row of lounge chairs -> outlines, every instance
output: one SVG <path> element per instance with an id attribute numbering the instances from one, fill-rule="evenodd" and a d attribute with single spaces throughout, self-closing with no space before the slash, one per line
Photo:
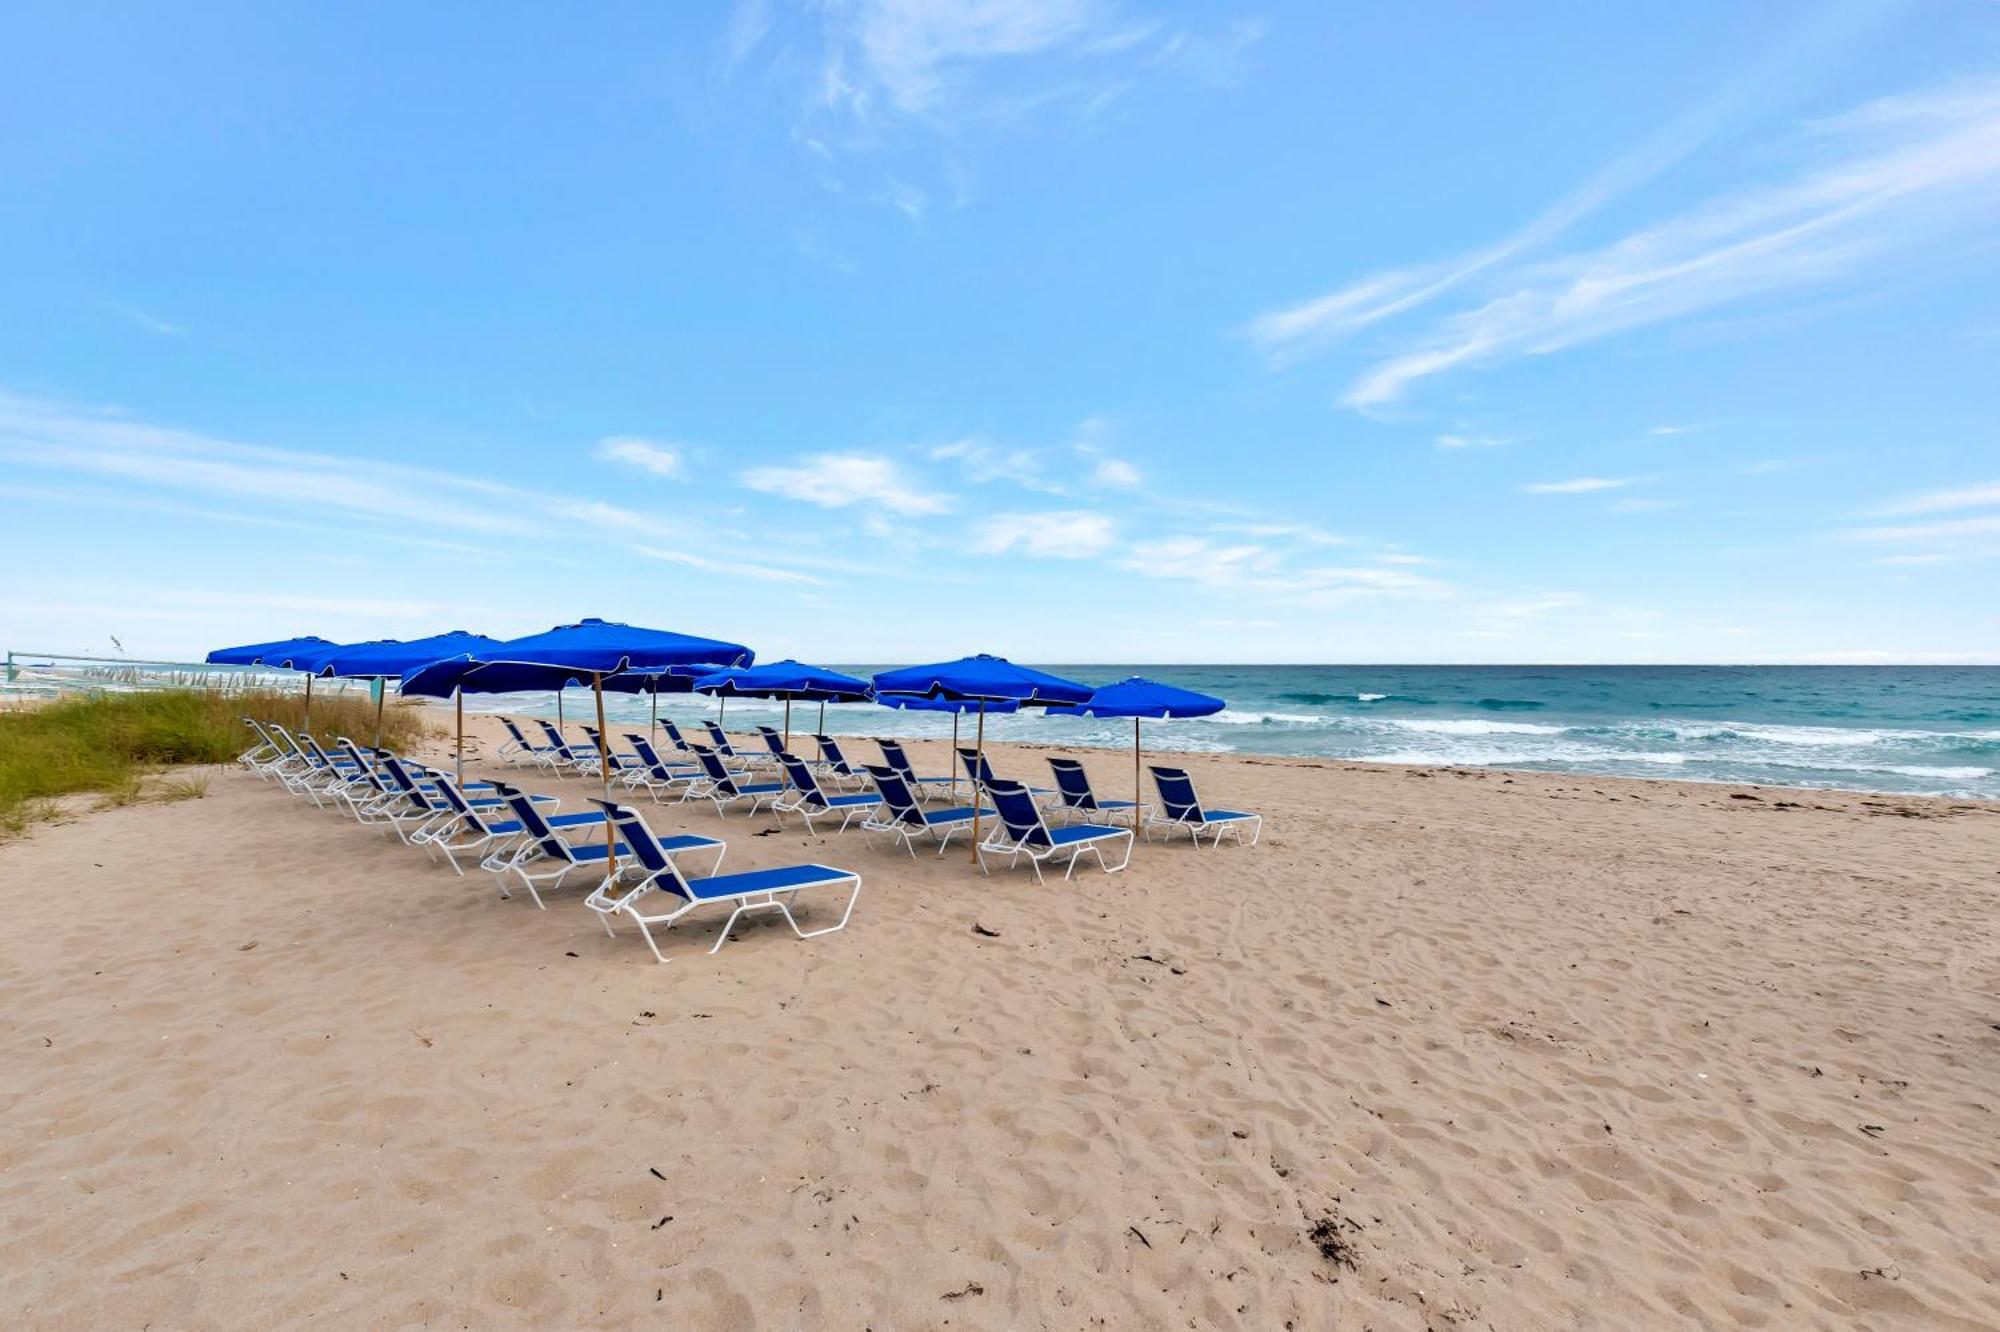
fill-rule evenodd
<path id="1" fill-rule="evenodd" d="M 682 758 L 668 763 L 644 734 L 626 733 L 627 751 L 612 754 L 614 775 L 630 787 L 646 789 L 654 798 L 711 799 L 721 813 L 745 803 L 752 814 L 767 807 L 777 814 L 800 812 L 810 828 L 815 818 L 837 813 L 844 831 L 856 816 L 893 802 L 881 788 L 877 766 L 852 763 L 835 737 L 814 734 L 819 757 L 805 761 L 790 753 L 776 729 L 757 728 L 767 751 L 737 748 L 715 722 L 704 722 L 711 744 L 689 741 L 673 721 L 661 721 L 661 732 Z M 1025 787 L 1027 794 L 1051 813 L 1070 820 L 1092 816 L 1129 820 L 1149 837 L 1185 829 L 1198 846 L 1206 834 L 1216 846 L 1226 837 L 1253 845 L 1261 835 L 1261 815 L 1203 806 L 1185 769 L 1155 765 L 1150 770 L 1160 800 L 1156 806 L 1096 797 L 1083 764 L 1071 758 L 1049 758 L 1054 788 Z M 955 799 L 961 782 L 986 797 L 1011 784 L 995 775 L 984 753 L 968 747 L 956 750 L 966 776 L 919 776 L 899 740 L 876 739 L 885 767 L 922 799 Z M 512 738 L 499 752 L 504 761 L 537 763 L 586 775 L 598 775 L 603 738 L 589 726 L 590 744 L 573 745 L 546 719 L 533 722 L 547 733 L 549 744 L 534 746 L 513 719 L 502 719 Z M 852 791 L 874 784 L 875 794 Z"/>
<path id="2" fill-rule="evenodd" d="M 733 910 L 712 950 L 719 949 L 741 914 L 778 909 L 801 939 L 844 928 L 859 892 L 860 875 L 818 863 L 722 876 L 725 842 L 701 835 L 657 836 L 633 807 L 593 798 L 594 811 L 562 814 L 557 799 L 494 780 L 466 783 L 386 750 L 363 748 L 341 736 L 330 751 L 309 735 L 245 718 L 260 740 L 241 757 L 246 766 L 323 808 L 333 808 L 441 857 L 462 877 L 464 856 L 497 877 L 504 897 L 518 881 L 538 906 L 578 868 L 597 872 L 601 881 L 585 900 L 611 933 L 611 917 L 623 915 L 638 925 L 657 959 L 664 961 L 653 933 L 703 905 L 728 904 Z M 722 815 L 739 804 L 801 818 L 810 831 L 825 819 L 885 836 L 914 856 L 919 841 L 935 842 L 941 856 L 958 833 L 984 821 L 986 834 L 974 848 L 983 871 L 990 872 L 989 858 L 1029 863 L 1039 882 L 1045 862 L 1061 861 L 1068 879 L 1086 855 L 1107 873 L 1128 867 L 1136 831 L 1186 827 L 1196 840 L 1261 835 L 1260 816 L 1205 808 L 1182 769 L 1154 767 L 1161 807 L 1147 812 L 1130 801 L 1098 801 L 1075 760 L 1050 759 L 1057 786 L 1039 789 L 997 777 L 976 750 L 958 751 L 977 804 L 936 807 L 956 795 L 957 778 L 918 776 L 899 742 L 880 740 L 884 764 L 852 765 L 833 738 L 818 735 L 819 758 L 808 761 L 788 752 L 776 733 L 764 728 L 769 755 L 689 742 L 669 725 L 668 739 L 694 761 L 667 763 L 644 734 L 627 734 L 628 751 L 613 752 L 593 729 L 588 745 L 576 745 L 545 723 L 550 743 L 534 746 L 509 718 L 508 761 L 593 776 L 605 774 L 634 793 L 711 801 Z M 837 924 L 806 932 L 791 913 L 792 900 L 806 888 L 846 888 L 849 896 Z M 714 852 L 707 877 L 688 877 L 675 860 Z M 1129 817 L 1132 827 L 1082 820 L 1089 814 Z"/>
<path id="3" fill-rule="evenodd" d="M 693 834 L 662 838 L 653 833 L 637 810 L 612 801 L 592 800 L 597 811 L 558 814 L 559 800 L 500 782 L 457 783 L 448 775 L 382 749 L 365 750 L 342 736 L 331 753 L 309 735 L 294 736 L 281 726 L 246 718 L 260 742 L 239 757 L 246 767 L 320 806 L 344 812 L 363 824 L 390 828 L 404 842 L 442 855 L 461 876 L 460 855 L 479 855 L 478 866 L 497 876 L 503 897 L 516 879 L 545 910 L 543 895 L 580 867 L 600 873 L 600 883 L 585 901 L 613 935 L 612 918 L 621 915 L 638 925 L 657 961 L 667 961 L 654 934 L 701 906 L 727 905 L 732 909 L 710 952 L 718 951 L 742 914 L 763 910 L 777 910 L 801 939 L 845 928 L 861 888 L 860 874 L 818 863 L 721 875 L 725 842 Z M 806 931 L 791 912 L 795 898 L 806 889 L 846 890 L 847 897 L 837 923 Z M 709 876 L 693 877 L 678 867 L 675 857 L 713 852 Z"/>

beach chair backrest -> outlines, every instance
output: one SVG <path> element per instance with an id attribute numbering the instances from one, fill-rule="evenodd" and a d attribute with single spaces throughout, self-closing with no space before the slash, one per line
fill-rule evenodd
<path id="1" fill-rule="evenodd" d="M 782 758 L 787 753 L 783 738 L 776 729 L 766 726 L 758 726 L 757 731 L 773 755 Z"/>
<path id="2" fill-rule="evenodd" d="M 710 736 L 714 750 L 722 756 L 732 758 L 737 757 L 737 752 L 731 743 L 726 732 L 715 721 L 705 721 L 703 725 Z"/>
<path id="3" fill-rule="evenodd" d="M 1043 822 L 1040 810 L 1026 787 L 1015 781 L 996 780 L 986 784 L 986 794 L 992 801 L 1009 838 L 1018 844 L 1038 848 L 1051 847 L 1052 840 Z"/>
<path id="4" fill-rule="evenodd" d="M 670 719 L 662 718 L 659 723 L 662 731 L 667 737 L 670 743 L 680 752 L 690 752 L 690 746 L 674 722 Z"/>
<path id="5" fill-rule="evenodd" d="M 885 738 L 876 740 L 885 761 L 891 767 L 897 770 L 907 781 L 915 782 L 914 769 L 900 741 Z"/>
<path id="6" fill-rule="evenodd" d="M 1059 795 L 1065 807 L 1095 812 L 1098 808 L 1082 763 L 1072 759 L 1050 758 L 1048 761 L 1056 781 Z"/>
<path id="7" fill-rule="evenodd" d="M 304 757 L 304 753 L 298 743 L 287 729 L 273 720 L 270 724 L 270 732 L 280 739 L 281 751 L 290 756 Z"/>
<path id="8" fill-rule="evenodd" d="M 716 752 L 708 747 L 696 744 L 691 747 L 706 774 L 722 794 L 737 795 L 737 789 L 733 779 Z"/>
<path id="9" fill-rule="evenodd" d="M 409 772 L 400 758 L 390 755 L 383 760 L 383 766 L 397 790 L 405 797 L 413 808 L 434 813 L 437 808 L 425 795 Z"/>
<path id="10" fill-rule="evenodd" d="M 821 761 L 829 765 L 834 772 L 844 777 L 861 775 L 860 770 L 855 768 L 848 762 L 836 741 L 825 735 L 814 735 L 814 739 L 819 748 Z"/>
<path id="11" fill-rule="evenodd" d="M 647 769 L 656 777 L 666 778 L 665 765 L 647 737 L 634 733 L 628 733 L 625 738 Z"/>
<path id="12" fill-rule="evenodd" d="M 954 751 L 969 779 L 977 786 L 982 784 L 978 761 L 981 757 L 975 748 L 961 747 Z"/>
<path id="13" fill-rule="evenodd" d="M 1154 778 L 1167 817 L 1174 822 L 1203 823 L 1205 818 L 1191 778 L 1184 769 L 1153 766 L 1150 770 Z"/>
<path id="14" fill-rule="evenodd" d="M 865 770 L 873 781 L 884 804 L 896 821 L 919 827 L 929 826 L 922 810 L 903 775 L 893 767 L 884 765 L 867 765 Z"/>
<path id="15" fill-rule="evenodd" d="M 454 781 L 447 776 L 439 775 L 433 779 L 443 803 L 456 814 L 468 832 L 483 836 L 492 836 L 491 830 L 466 798 Z"/>
<path id="16" fill-rule="evenodd" d="M 524 749 L 532 748 L 530 743 L 513 718 L 502 717 L 501 722 L 514 741 Z"/>
<path id="17" fill-rule="evenodd" d="M 532 799 L 520 789 L 501 783 L 495 783 L 494 790 L 505 802 L 526 833 L 546 855 L 563 860 L 573 859 L 567 846 L 546 821 Z"/>
<path id="18" fill-rule="evenodd" d="M 619 841 L 623 842 L 652 877 L 654 886 L 673 892 L 690 901 L 694 900 L 693 894 L 672 860 L 637 810 L 612 802 L 592 798 L 592 802 L 601 806 L 610 820 Z"/>
<path id="19" fill-rule="evenodd" d="M 816 779 L 804 761 L 786 751 L 780 750 L 778 754 L 779 763 L 791 785 L 813 805 L 823 808 L 827 807 L 828 802 Z"/>

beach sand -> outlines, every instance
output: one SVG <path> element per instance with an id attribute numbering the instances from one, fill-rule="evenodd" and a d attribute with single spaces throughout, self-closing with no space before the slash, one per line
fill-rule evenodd
<path id="1" fill-rule="evenodd" d="M 1026 869 L 981 878 L 961 851 L 911 859 L 866 839 L 646 803 L 653 826 L 727 837 L 731 871 L 817 859 L 867 877 L 849 929 L 801 943 L 774 917 L 751 918 L 710 958 L 721 914 L 668 933 L 663 967 L 629 928 L 609 939 L 572 889 L 542 910 L 240 772 L 219 774 L 206 799 L 86 814 L 1 846 L 0 1324 L 8 1328 L 524 1327 L 799 1328 L 1995 1327 L 2000 1313 L 2000 809 L 1957 801 L 1188 755 L 1209 800 L 1268 814 L 1261 846 L 1140 845 L 1129 873 L 1039 884 Z M 1087 752 L 1101 794 L 1127 794 L 1130 755 Z M 1046 781 L 1042 750 L 996 749 L 1000 772 Z M 575 811 L 594 786 L 533 777 Z M 944 745 L 914 744 L 921 768 L 943 772 Z"/>

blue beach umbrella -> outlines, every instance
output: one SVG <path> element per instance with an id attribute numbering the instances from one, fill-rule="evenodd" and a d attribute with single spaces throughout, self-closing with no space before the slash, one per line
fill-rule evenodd
<path id="1" fill-rule="evenodd" d="M 881 705 L 899 710 L 941 712 L 953 713 L 951 743 L 954 757 L 959 747 L 960 720 L 966 712 L 983 711 L 989 714 L 1003 714 L 1017 712 L 1020 705 L 1016 702 L 955 700 L 931 698 L 918 695 L 877 695 L 874 700 Z M 950 767 L 954 799 L 959 764 L 953 761 Z"/>
<path id="2" fill-rule="evenodd" d="M 721 671 L 696 680 L 693 689 L 725 700 L 729 695 L 781 699 L 785 702 L 784 743 L 789 748 L 791 702 L 796 701 L 819 701 L 823 728 L 825 702 L 867 702 L 873 695 L 867 681 L 789 659 L 778 662 Z"/>
<path id="3" fill-rule="evenodd" d="M 719 668 L 712 663 L 678 666 L 652 667 L 626 671 L 603 678 L 603 687 L 606 691 L 648 694 L 650 702 L 649 740 L 657 745 L 657 700 L 660 693 L 686 693 L 692 691 L 696 679 L 715 672 Z"/>
<path id="4" fill-rule="evenodd" d="M 209 664 L 250 665 L 275 664 L 282 656 L 314 649 L 336 647 L 331 641 L 317 636 L 304 636 L 283 640 L 221 648 L 210 651 L 204 660 Z"/>
<path id="5" fill-rule="evenodd" d="M 365 678 L 377 681 L 377 709 L 375 745 L 379 747 L 388 679 L 401 677 L 434 661 L 461 655 L 477 656 L 499 646 L 501 641 L 460 629 L 419 639 L 385 641 L 348 647 L 320 657 L 315 674 L 332 677 Z M 459 747 L 462 756 L 462 699 L 457 706 Z"/>
<path id="6" fill-rule="evenodd" d="M 289 639 L 214 649 L 204 659 L 210 664 L 282 666 L 290 670 L 289 659 L 296 654 L 314 653 L 340 646 L 322 637 L 309 635 Z M 305 708 L 306 726 L 310 726 L 310 707 L 313 675 L 307 670 L 305 681 Z"/>
<path id="7" fill-rule="evenodd" d="M 558 691 L 581 678 L 593 687 L 599 737 L 606 733 L 603 697 L 605 678 L 624 671 L 712 663 L 747 666 L 754 663 L 755 652 L 740 644 L 592 618 L 501 643 L 491 650 L 489 659 L 461 670 L 460 681 L 476 676 L 498 689 L 503 681 L 511 688 L 551 688 Z M 608 802 L 611 758 L 607 742 L 599 757 L 603 797 Z M 613 829 L 606 820 L 607 874 L 612 864 Z"/>
<path id="8" fill-rule="evenodd" d="M 1093 691 L 1087 686 L 985 653 L 951 661 L 879 672 L 872 681 L 879 702 L 891 696 L 915 697 L 938 702 L 975 704 L 978 712 L 976 751 L 983 760 L 983 723 L 988 708 L 998 704 L 1019 707 L 1078 705 L 1088 701 Z M 971 841 L 976 853 L 980 835 L 977 791 Z"/>
<path id="9" fill-rule="evenodd" d="M 1130 717 L 1133 723 L 1135 797 L 1134 802 L 1135 825 L 1144 806 L 1141 760 L 1141 720 L 1209 716 L 1222 711 L 1228 704 L 1221 698 L 1134 676 L 1097 690 L 1085 704 L 1049 709 L 1052 715 L 1111 717 Z"/>

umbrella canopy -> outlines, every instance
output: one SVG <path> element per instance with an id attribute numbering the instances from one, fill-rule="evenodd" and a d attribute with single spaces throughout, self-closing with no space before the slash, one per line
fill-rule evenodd
<path id="1" fill-rule="evenodd" d="M 1221 698 L 1134 676 L 1096 690 L 1086 703 L 1070 707 L 1050 708 L 1051 715 L 1148 718 L 1155 719 L 1208 716 L 1222 711 L 1228 704 Z"/>
<path id="2" fill-rule="evenodd" d="M 692 692 L 698 679 L 722 669 L 712 663 L 699 664 L 632 669 L 604 677 L 603 688 L 609 692 L 654 694 Z"/>
<path id="3" fill-rule="evenodd" d="M 397 644 L 399 640 L 381 639 L 342 644 L 328 644 L 317 647 L 296 648 L 276 657 L 268 658 L 266 662 L 318 676 L 326 663 L 337 656 L 363 649 L 385 648 Z"/>
<path id="4" fill-rule="evenodd" d="M 1012 707 L 1080 704 L 1090 699 L 1090 687 L 987 654 L 981 654 L 952 661 L 877 673 L 873 679 L 878 701 L 901 695 L 951 703 L 970 702 L 977 708 L 976 752 L 983 761 L 983 731 L 985 714 L 995 703 Z M 979 792 L 975 789 L 972 841 L 975 861 L 980 838 Z"/>
<path id="5" fill-rule="evenodd" d="M 317 673 L 325 676 L 386 678 L 403 676 L 430 663 L 457 656 L 482 657 L 501 645 L 499 640 L 461 630 L 455 630 L 425 638 L 402 641 L 389 640 L 345 648 L 320 658 Z"/>
<path id="6" fill-rule="evenodd" d="M 784 743 L 789 748 L 791 706 L 794 700 L 815 701 L 822 705 L 822 725 L 825 702 L 866 702 L 872 697 L 869 684 L 857 678 L 789 659 L 778 662 L 721 671 L 694 681 L 696 691 L 719 696 L 732 695 L 781 699 L 785 702 Z"/>
<path id="7" fill-rule="evenodd" d="M 873 696 L 869 684 L 857 678 L 790 659 L 764 665 L 719 671 L 694 681 L 694 689 L 703 693 L 836 702 L 865 702 Z"/>
<path id="8" fill-rule="evenodd" d="M 331 641 L 317 636 L 302 636 L 296 638 L 214 649 L 204 659 L 209 664 L 250 665 L 274 664 L 293 653 L 336 647 Z"/>
<path id="9" fill-rule="evenodd" d="M 544 633 L 506 641 L 493 650 L 489 660 L 494 663 L 539 664 L 566 667 L 586 675 L 606 675 L 633 668 L 714 663 L 743 666 L 754 664 L 755 654 L 748 647 L 733 643 L 587 618 L 576 624 L 559 626 Z"/>
<path id="10" fill-rule="evenodd" d="M 1087 686 L 985 653 L 948 662 L 885 671 L 874 675 L 876 695 L 915 695 L 936 699 L 991 703 L 1011 701 L 1022 706 L 1043 706 L 1085 703 L 1093 691 Z"/>
<path id="11" fill-rule="evenodd" d="M 1135 831 L 1143 818 L 1144 803 L 1142 773 L 1141 718 L 1163 719 L 1208 716 L 1222 711 L 1227 705 L 1221 698 L 1164 684 L 1141 677 L 1130 677 L 1124 680 L 1097 690 L 1086 703 L 1078 706 L 1050 709 L 1053 714 L 1106 717 L 1130 717 L 1133 721 L 1134 797 L 1133 804 Z"/>

